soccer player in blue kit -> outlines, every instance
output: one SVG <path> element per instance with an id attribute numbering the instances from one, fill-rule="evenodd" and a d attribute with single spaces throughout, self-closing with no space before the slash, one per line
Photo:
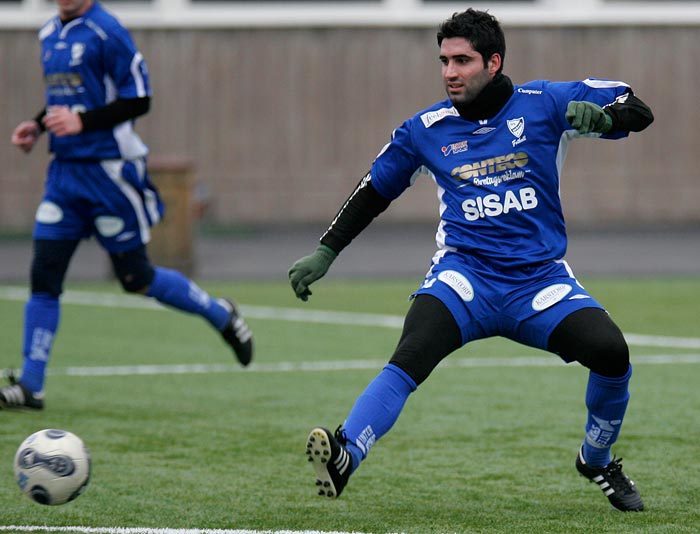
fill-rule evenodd
<path id="1" fill-rule="evenodd" d="M 149 179 L 146 161 L 148 149 L 133 129 L 134 119 L 150 110 L 151 92 L 146 64 L 126 28 L 95 0 L 57 0 L 58 14 L 47 22 L 39 31 L 46 88 L 46 107 L 32 120 L 21 122 L 12 133 L 12 142 L 25 152 L 30 152 L 43 131 L 49 131 L 49 149 L 53 156 L 48 169 L 44 195 L 37 210 L 33 236 L 33 258 L 30 271 L 31 293 L 25 308 L 22 373 L 18 380 L 11 375 L 9 385 L 0 388 L 0 408 L 42 409 L 45 377 L 53 341 L 59 325 L 60 297 L 69 263 L 80 241 L 94 235 L 109 255 L 115 274 L 125 291 L 145 295 L 173 308 L 202 316 L 223 338 L 243 366 L 248 365 L 253 355 L 252 333 L 231 300 L 213 298 L 180 272 L 151 264 L 146 249 L 151 227 L 162 218 L 164 209 L 156 189 Z"/>
<path id="2" fill-rule="evenodd" d="M 624 511 L 642 511 L 643 503 L 635 484 L 623 473 L 620 459 L 611 458 L 611 445 L 617 440 L 629 399 L 628 384 L 632 373 L 627 343 L 608 313 L 578 282 L 564 258 L 567 240 L 559 193 L 560 172 L 570 140 L 579 137 L 623 138 L 631 131 L 641 131 L 654 120 L 651 111 L 624 82 L 594 79 L 568 82 L 534 81 L 516 86 L 502 72 L 506 42 L 498 20 L 486 12 L 469 9 L 446 20 L 437 33 L 443 81 L 448 98 L 410 117 L 394 133 L 335 217 L 313 253 L 295 262 L 288 272 L 295 295 L 306 302 L 310 284 L 324 275 L 338 254 L 379 214 L 412 184 L 419 171 L 429 174 L 437 185 L 440 219 L 436 237 L 438 249 L 423 283 L 414 294 L 396 350 L 385 367 L 358 398 L 343 424 L 333 433 L 321 425 L 310 430 L 306 452 L 314 468 L 319 495 L 337 498 L 374 444 L 394 425 L 407 399 L 446 356 L 470 341 L 499 335 L 556 354 L 566 362 L 576 361 L 590 370 L 585 400 L 588 411 L 585 434 L 574 465 L 581 475 L 598 484 L 614 508 Z"/>

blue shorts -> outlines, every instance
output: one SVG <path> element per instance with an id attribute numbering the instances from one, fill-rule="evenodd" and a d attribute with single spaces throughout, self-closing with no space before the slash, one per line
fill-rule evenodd
<path id="1" fill-rule="evenodd" d="M 421 287 L 413 294 L 427 294 L 435 296 L 446 305 L 457 322 L 461 331 L 463 343 L 494 336 L 501 336 L 546 351 L 550 334 L 564 318 L 573 312 L 583 308 L 604 308 L 582 287 L 565 261 L 553 261 L 533 266 L 505 270 L 496 268 L 472 256 L 450 252 L 434 261 Z"/>
<path id="2" fill-rule="evenodd" d="M 131 161 L 117 160 L 89 161 L 62 160 L 54 158 L 48 167 L 45 192 L 36 214 L 33 235 L 34 239 L 62 240 L 79 240 L 94 235 L 105 249 L 111 253 L 124 252 L 148 243 L 150 239 L 150 228 L 163 217 L 164 206 L 156 189 L 150 181 L 146 167 L 145 159 Z"/>

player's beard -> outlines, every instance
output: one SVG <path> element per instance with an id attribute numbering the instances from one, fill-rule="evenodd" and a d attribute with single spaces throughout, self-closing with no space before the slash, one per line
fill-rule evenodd
<path id="1" fill-rule="evenodd" d="M 446 92 L 453 105 L 459 110 L 460 108 L 467 107 L 479 96 L 485 87 L 493 80 L 486 68 L 474 76 L 467 82 L 463 82 L 462 91 L 458 94 L 450 93 L 449 89 L 446 81 Z"/>

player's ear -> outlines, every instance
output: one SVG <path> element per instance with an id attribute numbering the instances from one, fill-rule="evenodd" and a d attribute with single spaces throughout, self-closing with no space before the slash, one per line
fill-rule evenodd
<path id="1" fill-rule="evenodd" d="M 502 58 L 500 54 L 494 53 L 487 62 L 487 67 L 490 75 L 493 77 L 500 71 L 502 64 Z"/>

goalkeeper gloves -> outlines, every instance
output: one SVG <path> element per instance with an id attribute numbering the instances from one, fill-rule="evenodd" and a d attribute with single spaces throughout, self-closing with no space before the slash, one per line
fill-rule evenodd
<path id="1" fill-rule="evenodd" d="M 289 269 L 288 274 L 292 288 L 298 298 L 306 302 L 312 293 L 309 289 L 310 284 L 324 276 L 337 255 L 330 247 L 320 244 L 313 253 L 298 260 Z"/>
<path id="2" fill-rule="evenodd" d="M 599 106 L 591 102 L 583 101 L 572 101 L 568 104 L 565 116 L 568 122 L 581 134 L 596 133 L 600 133 L 604 134 L 608 132 L 612 129 L 612 118 Z"/>

